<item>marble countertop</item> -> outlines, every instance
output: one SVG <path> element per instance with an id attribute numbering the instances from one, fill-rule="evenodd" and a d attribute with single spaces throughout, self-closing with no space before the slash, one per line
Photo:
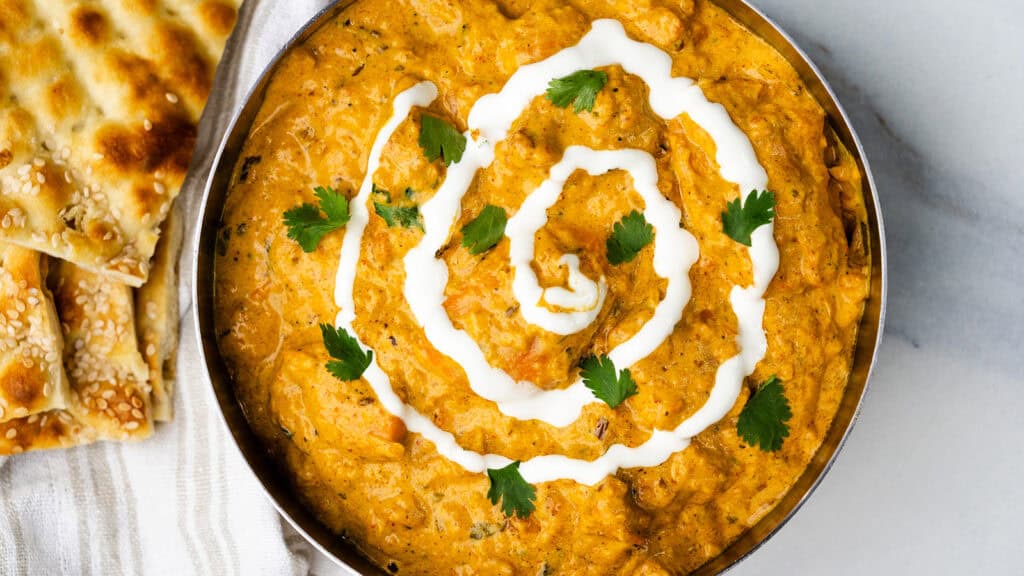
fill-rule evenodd
<path id="1" fill-rule="evenodd" d="M 1024 379 L 1020 365 L 1024 352 L 1024 258 L 1019 249 L 1024 237 L 1024 122 L 1020 92 L 1024 87 L 1024 3 L 1017 0 L 940 1 L 928 0 L 754 0 L 755 4 L 789 31 L 822 69 L 852 118 L 874 170 L 887 229 L 889 288 L 887 327 L 877 369 L 859 421 L 843 453 L 816 493 L 785 529 L 732 573 L 741 576 L 759 574 L 1021 574 L 1024 558 L 1020 521 L 1024 511 L 1024 455 L 1019 424 L 1024 407 Z"/>
<path id="2" fill-rule="evenodd" d="M 794 37 L 829 78 L 861 136 L 876 177 L 887 228 L 890 290 L 886 336 L 861 418 L 831 473 L 792 522 L 729 576 L 788 574 L 862 575 L 867 574 L 1021 574 L 1024 558 L 1020 521 L 1024 514 L 1024 455 L 1021 426 L 1024 409 L 1024 288 L 1024 115 L 1024 3 L 1019 0 L 858 0 L 751 0 Z M 341 574 L 322 558 L 313 563 L 317 574 Z"/>

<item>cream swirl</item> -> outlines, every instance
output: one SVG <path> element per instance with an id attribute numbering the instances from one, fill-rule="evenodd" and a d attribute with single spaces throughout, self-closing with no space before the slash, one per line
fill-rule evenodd
<path id="1" fill-rule="evenodd" d="M 740 192 L 767 187 L 767 175 L 758 162 L 751 143 L 721 105 L 709 102 L 692 79 L 671 77 L 671 57 L 658 48 L 629 39 L 620 22 L 600 19 L 579 43 L 539 62 L 521 67 L 498 93 L 482 97 L 470 112 L 467 150 L 461 161 L 450 166 L 440 189 L 421 207 L 425 231 L 422 241 L 405 256 L 406 276 L 404 295 L 430 343 L 461 365 L 474 392 L 495 403 L 501 412 L 519 419 L 538 419 L 560 427 L 574 422 L 586 404 L 597 401 L 580 380 L 564 389 L 546 391 L 529 382 L 517 381 L 503 371 L 490 365 L 475 340 L 453 326 L 443 306 L 448 269 L 434 254 L 447 241 L 461 213 L 461 200 L 479 170 L 494 162 L 494 144 L 504 139 L 510 126 L 552 79 L 582 69 L 618 64 L 650 85 L 650 107 L 667 121 L 685 113 L 714 139 L 721 176 L 738 185 Z M 596 175 L 618 168 L 629 172 L 645 204 L 645 216 L 656 228 L 654 270 L 670 284 L 653 317 L 632 337 L 608 354 L 619 368 L 631 366 L 651 353 L 672 333 L 690 296 L 688 271 L 699 255 L 695 239 L 678 225 L 680 211 L 657 190 L 657 172 L 653 157 L 641 150 L 600 151 L 573 146 L 552 169 L 549 179 L 527 198 L 507 226 L 515 275 L 513 288 L 526 320 L 558 334 L 574 333 L 594 320 L 605 298 L 604 278 L 594 281 L 583 276 L 573 255 L 563 255 L 561 262 L 570 268 L 569 289 L 541 289 L 529 265 L 533 255 L 533 235 L 546 223 L 546 210 L 556 201 L 567 178 L 579 168 Z M 738 320 L 740 353 L 720 365 L 708 402 L 673 430 L 655 430 L 650 439 L 638 446 L 613 445 L 598 460 L 586 461 L 558 455 L 538 456 L 522 463 L 519 471 L 529 483 L 567 478 L 591 485 L 622 467 L 655 466 L 688 445 L 691 438 L 724 416 L 736 401 L 744 379 L 766 354 L 767 342 L 763 329 L 764 293 L 778 267 L 778 253 L 771 224 L 755 231 L 750 253 L 755 279 L 752 287 L 734 287 L 729 298 Z M 335 297 L 340 310 L 336 324 L 354 334 L 355 307 L 352 293 L 363 233 L 369 217 L 368 203 L 382 148 L 414 106 L 427 107 L 437 96 L 437 87 L 424 81 L 396 96 L 393 115 L 375 138 L 365 178 L 352 206 L 339 263 Z M 374 360 L 363 375 L 387 410 L 403 420 L 409 430 L 432 441 L 440 454 L 472 472 L 505 466 L 511 461 L 501 455 L 481 454 L 462 448 L 452 436 L 396 396 L 389 379 Z M 541 299 L 570 310 L 558 313 L 541 306 Z"/>

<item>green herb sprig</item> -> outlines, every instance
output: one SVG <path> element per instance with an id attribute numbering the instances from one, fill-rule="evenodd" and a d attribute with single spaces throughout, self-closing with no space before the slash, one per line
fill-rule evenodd
<path id="1" fill-rule="evenodd" d="M 526 482 L 519 471 L 520 462 L 516 461 L 501 469 L 488 469 L 487 473 L 491 484 L 487 496 L 493 504 L 501 503 L 501 508 L 506 517 L 516 516 L 520 518 L 527 518 L 535 510 L 536 490 L 533 486 Z"/>
<path id="2" fill-rule="evenodd" d="M 462 246 L 467 248 L 471 254 L 478 255 L 494 247 L 503 238 L 507 222 L 507 213 L 503 208 L 487 204 L 476 218 L 464 226 L 461 230 L 463 237 L 461 242 Z"/>
<path id="3" fill-rule="evenodd" d="M 432 162 L 440 158 L 446 166 L 457 163 L 461 160 L 466 148 L 467 142 L 466 137 L 461 133 L 450 123 L 434 116 L 424 114 L 421 118 L 421 128 L 418 142 L 428 160 Z"/>
<path id="4" fill-rule="evenodd" d="M 617 265 L 633 261 L 641 250 L 653 241 L 654 235 L 653 227 L 647 222 L 643 214 L 634 210 L 613 226 L 613 232 L 606 242 L 606 253 L 610 264 Z"/>
<path id="5" fill-rule="evenodd" d="M 592 111 L 595 103 L 597 94 L 604 88 L 608 81 L 607 73 L 595 70 L 580 70 L 567 76 L 550 81 L 546 96 L 554 105 L 560 108 L 567 108 L 571 103 L 577 114 L 584 111 Z"/>
<path id="6" fill-rule="evenodd" d="M 789 436 L 789 428 L 786 423 L 792 418 L 792 413 L 781 382 L 774 374 L 758 388 L 751 396 L 742 410 L 737 421 L 737 432 L 747 444 L 759 447 L 762 451 L 773 452 L 780 449 L 785 438 Z"/>
<path id="7" fill-rule="evenodd" d="M 774 193 L 767 191 L 759 192 L 754 190 L 748 196 L 744 204 L 739 198 L 727 204 L 727 211 L 722 213 L 723 229 L 724 233 L 734 240 L 748 247 L 752 244 L 751 234 L 761 226 L 771 223 L 775 217 L 775 198 Z"/>
<path id="8" fill-rule="evenodd" d="M 314 252 L 325 235 L 343 227 L 350 219 L 348 200 L 345 196 L 332 188 L 323 186 L 314 188 L 315 197 L 319 200 L 318 205 L 306 203 L 284 212 L 284 222 L 287 228 L 287 236 L 291 239 L 295 240 L 306 253 Z"/>
<path id="9" fill-rule="evenodd" d="M 349 335 L 345 328 L 337 328 L 328 324 L 320 324 L 323 342 L 332 360 L 325 365 L 329 372 L 341 381 L 351 381 L 359 379 L 372 361 L 373 354 L 372 350 L 363 351 L 356 339 Z"/>
<path id="10" fill-rule="evenodd" d="M 638 393 L 637 387 L 628 369 L 617 370 L 612 360 L 607 355 L 587 357 L 581 364 L 581 374 L 585 386 L 592 391 L 595 397 L 605 402 L 612 408 L 618 407 L 622 402 Z"/>

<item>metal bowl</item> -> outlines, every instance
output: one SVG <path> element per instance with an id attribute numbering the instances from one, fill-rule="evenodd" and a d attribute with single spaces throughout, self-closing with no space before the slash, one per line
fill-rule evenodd
<path id="1" fill-rule="evenodd" d="M 282 49 L 263 73 L 230 125 L 218 152 L 199 212 L 199 223 L 192 256 L 194 311 L 201 353 L 223 417 L 244 458 L 280 513 L 315 547 L 343 567 L 361 574 L 386 574 L 361 555 L 352 543 L 330 531 L 298 500 L 280 466 L 270 459 L 262 443 L 251 430 L 237 401 L 217 344 L 214 323 L 213 279 L 215 239 L 232 172 L 262 101 L 267 86 L 282 58 L 354 1 L 340 0 L 313 17 Z M 821 446 L 802 475 L 774 509 L 720 554 L 697 570 L 696 575 L 721 574 L 752 553 L 785 524 L 807 499 L 830 468 L 855 422 L 875 361 L 883 329 L 886 294 L 886 260 L 884 231 L 873 178 L 859 140 L 839 102 L 817 68 L 789 36 L 763 14 L 744 0 L 713 0 L 737 20 L 765 40 L 790 61 L 826 112 L 829 124 L 839 139 L 854 156 L 863 174 L 872 259 L 872 274 L 869 298 L 861 324 L 850 380 L 834 421 Z"/>

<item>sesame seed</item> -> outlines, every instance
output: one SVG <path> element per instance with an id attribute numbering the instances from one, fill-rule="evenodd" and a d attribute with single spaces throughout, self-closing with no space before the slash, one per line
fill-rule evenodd
<path id="1" fill-rule="evenodd" d="M 135 421 L 128 421 L 124 426 L 125 429 L 129 430 L 133 430 L 137 429 L 140 425 L 139 422 Z"/>
<path id="2" fill-rule="evenodd" d="M 168 101 L 173 104 L 178 104 L 179 100 L 178 96 L 172 93 L 168 92 L 164 95 Z"/>
<path id="3" fill-rule="evenodd" d="M 115 394 L 116 393 L 112 390 L 107 389 L 109 390 L 106 390 L 101 394 L 102 398 L 110 400 Z"/>
<path id="4" fill-rule="evenodd" d="M 38 183 L 42 184 L 46 184 L 46 179 L 45 175 L 41 172 L 36 173 L 36 179 Z"/>
<path id="5" fill-rule="evenodd" d="M 156 353 L 156 347 L 154 344 L 150 343 L 146 348 L 146 355 L 149 356 L 154 356 Z"/>
<path id="6" fill-rule="evenodd" d="M 160 195 L 164 195 L 166 192 L 166 187 L 163 183 L 159 182 L 154 182 L 154 189 L 156 193 Z"/>
<path id="7" fill-rule="evenodd" d="M 99 410 L 106 410 L 108 407 L 108 403 L 105 399 L 101 398 L 96 400 L 96 405 Z"/>
<path id="8" fill-rule="evenodd" d="M 17 429 L 13 428 L 9 428 L 6 433 L 5 435 L 6 439 L 11 440 L 13 440 L 17 435 Z"/>
<path id="9" fill-rule="evenodd" d="M 147 118 L 148 119 L 144 119 L 144 124 L 143 122 L 144 130 L 148 132 L 152 130 L 153 126 L 150 120 Z"/>
<path id="10" fill-rule="evenodd" d="M 120 412 L 127 412 L 131 410 L 133 408 L 126 402 L 120 402 L 117 406 L 117 410 Z"/>
<path id="11" fill-rule="evenodd" d="M 18 175 L 23 177 L 28 175 L 31 170 L 31 165 L 27 164 L 22 166 L 17 171 Z"/>
<path id="12" fill-rule="evenodd" d="M 131 400 L 132 405 L 136 407 L 137 408 L 141 408 L 143 404 L 142 400 L 139 398 L 135 396 L 133 396 Z"/>
<path id="13" fill-rule="evenodd" d="M 45 166 L 46 162 L 41 158 L 36 157 L 33 161 L 33 165 L 37 167 L 41 167 Z"/>
<path id="14" fill-rule="evenodd" d="M 134 409 L 130 412 L 132 416 L 138 419 L 142 419 L 144 417 L 143 413 L 139 410 L 138 409 Z"/>
<path id="15" fill-rule="evenodd" d="M 71 153 L 71 151 L 69 147 L 66 146 L 62 148 L 60 156 L 62 159 L 66 160 L 70 157 Z"/>

